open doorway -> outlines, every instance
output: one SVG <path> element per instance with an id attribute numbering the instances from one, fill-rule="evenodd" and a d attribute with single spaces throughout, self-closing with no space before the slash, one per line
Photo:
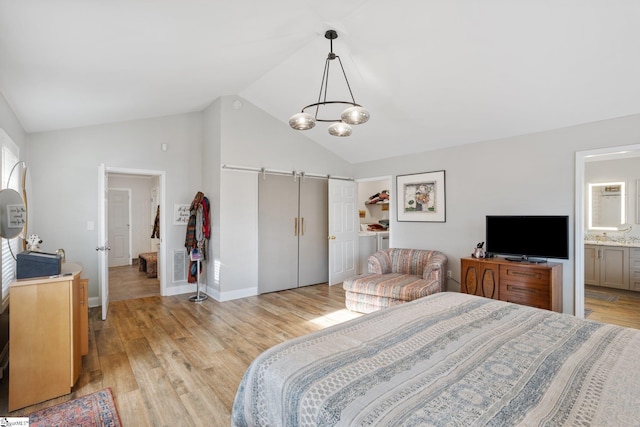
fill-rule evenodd
<path id="1" fill-rule="evenodd" d="M 640 166 L 640 145 L 631 145 L 576 152 L 576 175 L 575 202 L 576 221 L 575 238 L 575 316 L 626 326 L 640 328 L 640 319 L 637 315 L 637 305 L 640 300 L 638 277 L 640 271 L 635 271 L 634 259 L 639 253 L 634 254 L 640 242 L 640 228 L 638 176 L 636 174 Z M 601 210 L 617 200 L 619 211 L 612 216 L 604 215 Z M 616 218 L 611 224 L 604 224 L 595 220 L 598 216 Z M 629 306 L 630 302 L 634 303 L 629 316 L 623 311 Z M 619 323 L 634 318 L 634 324 Z M 601 204 L 596 200 L 599 196 L 606 199 Z M 600 186 L 603 194 L 598 196 L 596 190 Z M 624 303 L 616 305 L 618 299 Z M 623 185 L 604 185 L 608 183 Z M 600 313 L 593 313 L 594 309 Z"/>
<path id="2" fill-rule="evenodd" d="M 110 248 L 109 259 L 109 293 L 111 301 L 125 300 L 160 295 L 160 281 L 158 275 L 158 263 L 159 239 L 155 227 L 158 211 L 159 175 L 150 175 L 115 173 L 108 173 L 108 239 Z"/>
<path id="3" fill-rule="evenodd" d="M 106 318 L 106 309 L 109 301 L 138 298 L 155 295 L 165 295 L 164 254 L 163 232 L 165 233 L 162 203 L 164 199 L 164 172 L 158 171 L 104 167 L 104 176 L 105 192 L 104 209 L 105 215 L 101 217 L 99 227 L 106 239 L 107 267 L 103 273 L 101 268 L 100 280 L 101 294 L 104 300 L 103 318 Z"/>
<path id="4" fill-rule="evenodd" d="M 390 236 L 390 223 L 393 201 L 392 188 L 392 179 L 388 176 L 360 179 L 357 180 L 358 187 L 359 232 L 359 239 L 358 274 L 362 274 L 367 272 L 367 258 L 378 250 L 389 248 Z"/>

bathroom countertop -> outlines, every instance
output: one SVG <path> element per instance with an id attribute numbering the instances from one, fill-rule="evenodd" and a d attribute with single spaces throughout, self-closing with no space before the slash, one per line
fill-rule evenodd
<path id="1" fill-rule="evenodd" d="M 590 245 L 615 246 L 620 247 L 640 247 L 640 241 L 636 240 L 630 241 L 625 241 L 603 240 L 585 240 L 583 244 Z"/>

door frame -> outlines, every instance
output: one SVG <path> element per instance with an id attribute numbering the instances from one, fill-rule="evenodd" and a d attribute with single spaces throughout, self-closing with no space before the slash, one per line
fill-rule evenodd
<path id="1" fill-rule="evenodd" d="M 574 315 L 579 318 L 584 318 L 584 252 L 585 220 L 585 164 L 589 158 L 600 156 L 620 154 L 623 155 L 626 153 L 640 151 L 640 144 L 632 144 L 634 145 L 618 146 L 591 150 L 577 151 L 575 155 L 575 208 L 574 252 L 575 256 L 574 267 Z"/>
<path id="2" fill-rule="evenodd" d="M 160 282 L 160 296 L 167 296 L 166 288 L 167 274 L 167 253 L 166 248 L 167 218 L 169 210 L 166 201 L 166 171 L 129 168 L 105 166 L 105 171 L 107 175 L 112 174 L 123 174 L 147 176 L 157 176 L 159 179 L 159 204 L 161 213 L 160 218 L 160 231 L 161 229 L 160 245 L 158 257 L 158 270 Z M 105 222 L 101 219 L 98 227 L 106 233 L 108 232 Z M 102 288 L 100 292 L 102 296 Z"/>

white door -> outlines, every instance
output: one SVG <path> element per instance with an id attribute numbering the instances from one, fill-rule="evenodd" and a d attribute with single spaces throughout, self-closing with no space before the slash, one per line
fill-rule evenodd
<path id="1" fill-rule="evenodd" d="M 98 231 L 98 246 L 96 250 L 98 254 L 99 266 L 99 283 L 102 307 L 102 320 L 106 320 L 108 308 L 109 277 L 108 266 L 108 260 L 109 246 L 107 230 L 108 228 L 108 215 L 107 211 L 108 207 L 108 178 L 105 164 L 99 165 L 99 179 L 98 186 L 99 210 L 98 214 L 99 218 Z"/>
<path id="2" fill-rule="evenodd" d="M 337 284 L 357 274 L 357 267 L 359 223 L 357 204 L 357 182 L 335 179 L 329 179 L 329 285 Z"/>
<path id="3" fill-rule="evenodd" d="M 131 215 L 130 208 L 130 190 L 108 189 L 108 239 L 111 249 L 109 256 L 109 267 L 125 266 L 131 264 L 130 235 L 130 219 Z"/>

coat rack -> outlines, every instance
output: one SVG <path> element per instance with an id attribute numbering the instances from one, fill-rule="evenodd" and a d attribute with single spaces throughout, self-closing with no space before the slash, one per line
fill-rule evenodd
<path id="1" fill-rule="evenodd" d="M 199 191 L 194 198 L 190 206 L 190 214 L 187 226 L 185 241 L 185 246 L 190 257 L 189 274 L 189 282 L 193 283 L 192 278 L 195 278 L 196 288 L 196 294 L 190 297 L 189 300 L 195 302 L 200 302 L 205 300 L 209 297 L 200 290 L 200 275 L 202 261 L 206 261 L 207 257 L 208 240 L 210 237 L 210 227 L 209 214 L 210 208 L 209 201 L 205 195 Z M 195 274 L 190 273 L 195 265 Z"/>

